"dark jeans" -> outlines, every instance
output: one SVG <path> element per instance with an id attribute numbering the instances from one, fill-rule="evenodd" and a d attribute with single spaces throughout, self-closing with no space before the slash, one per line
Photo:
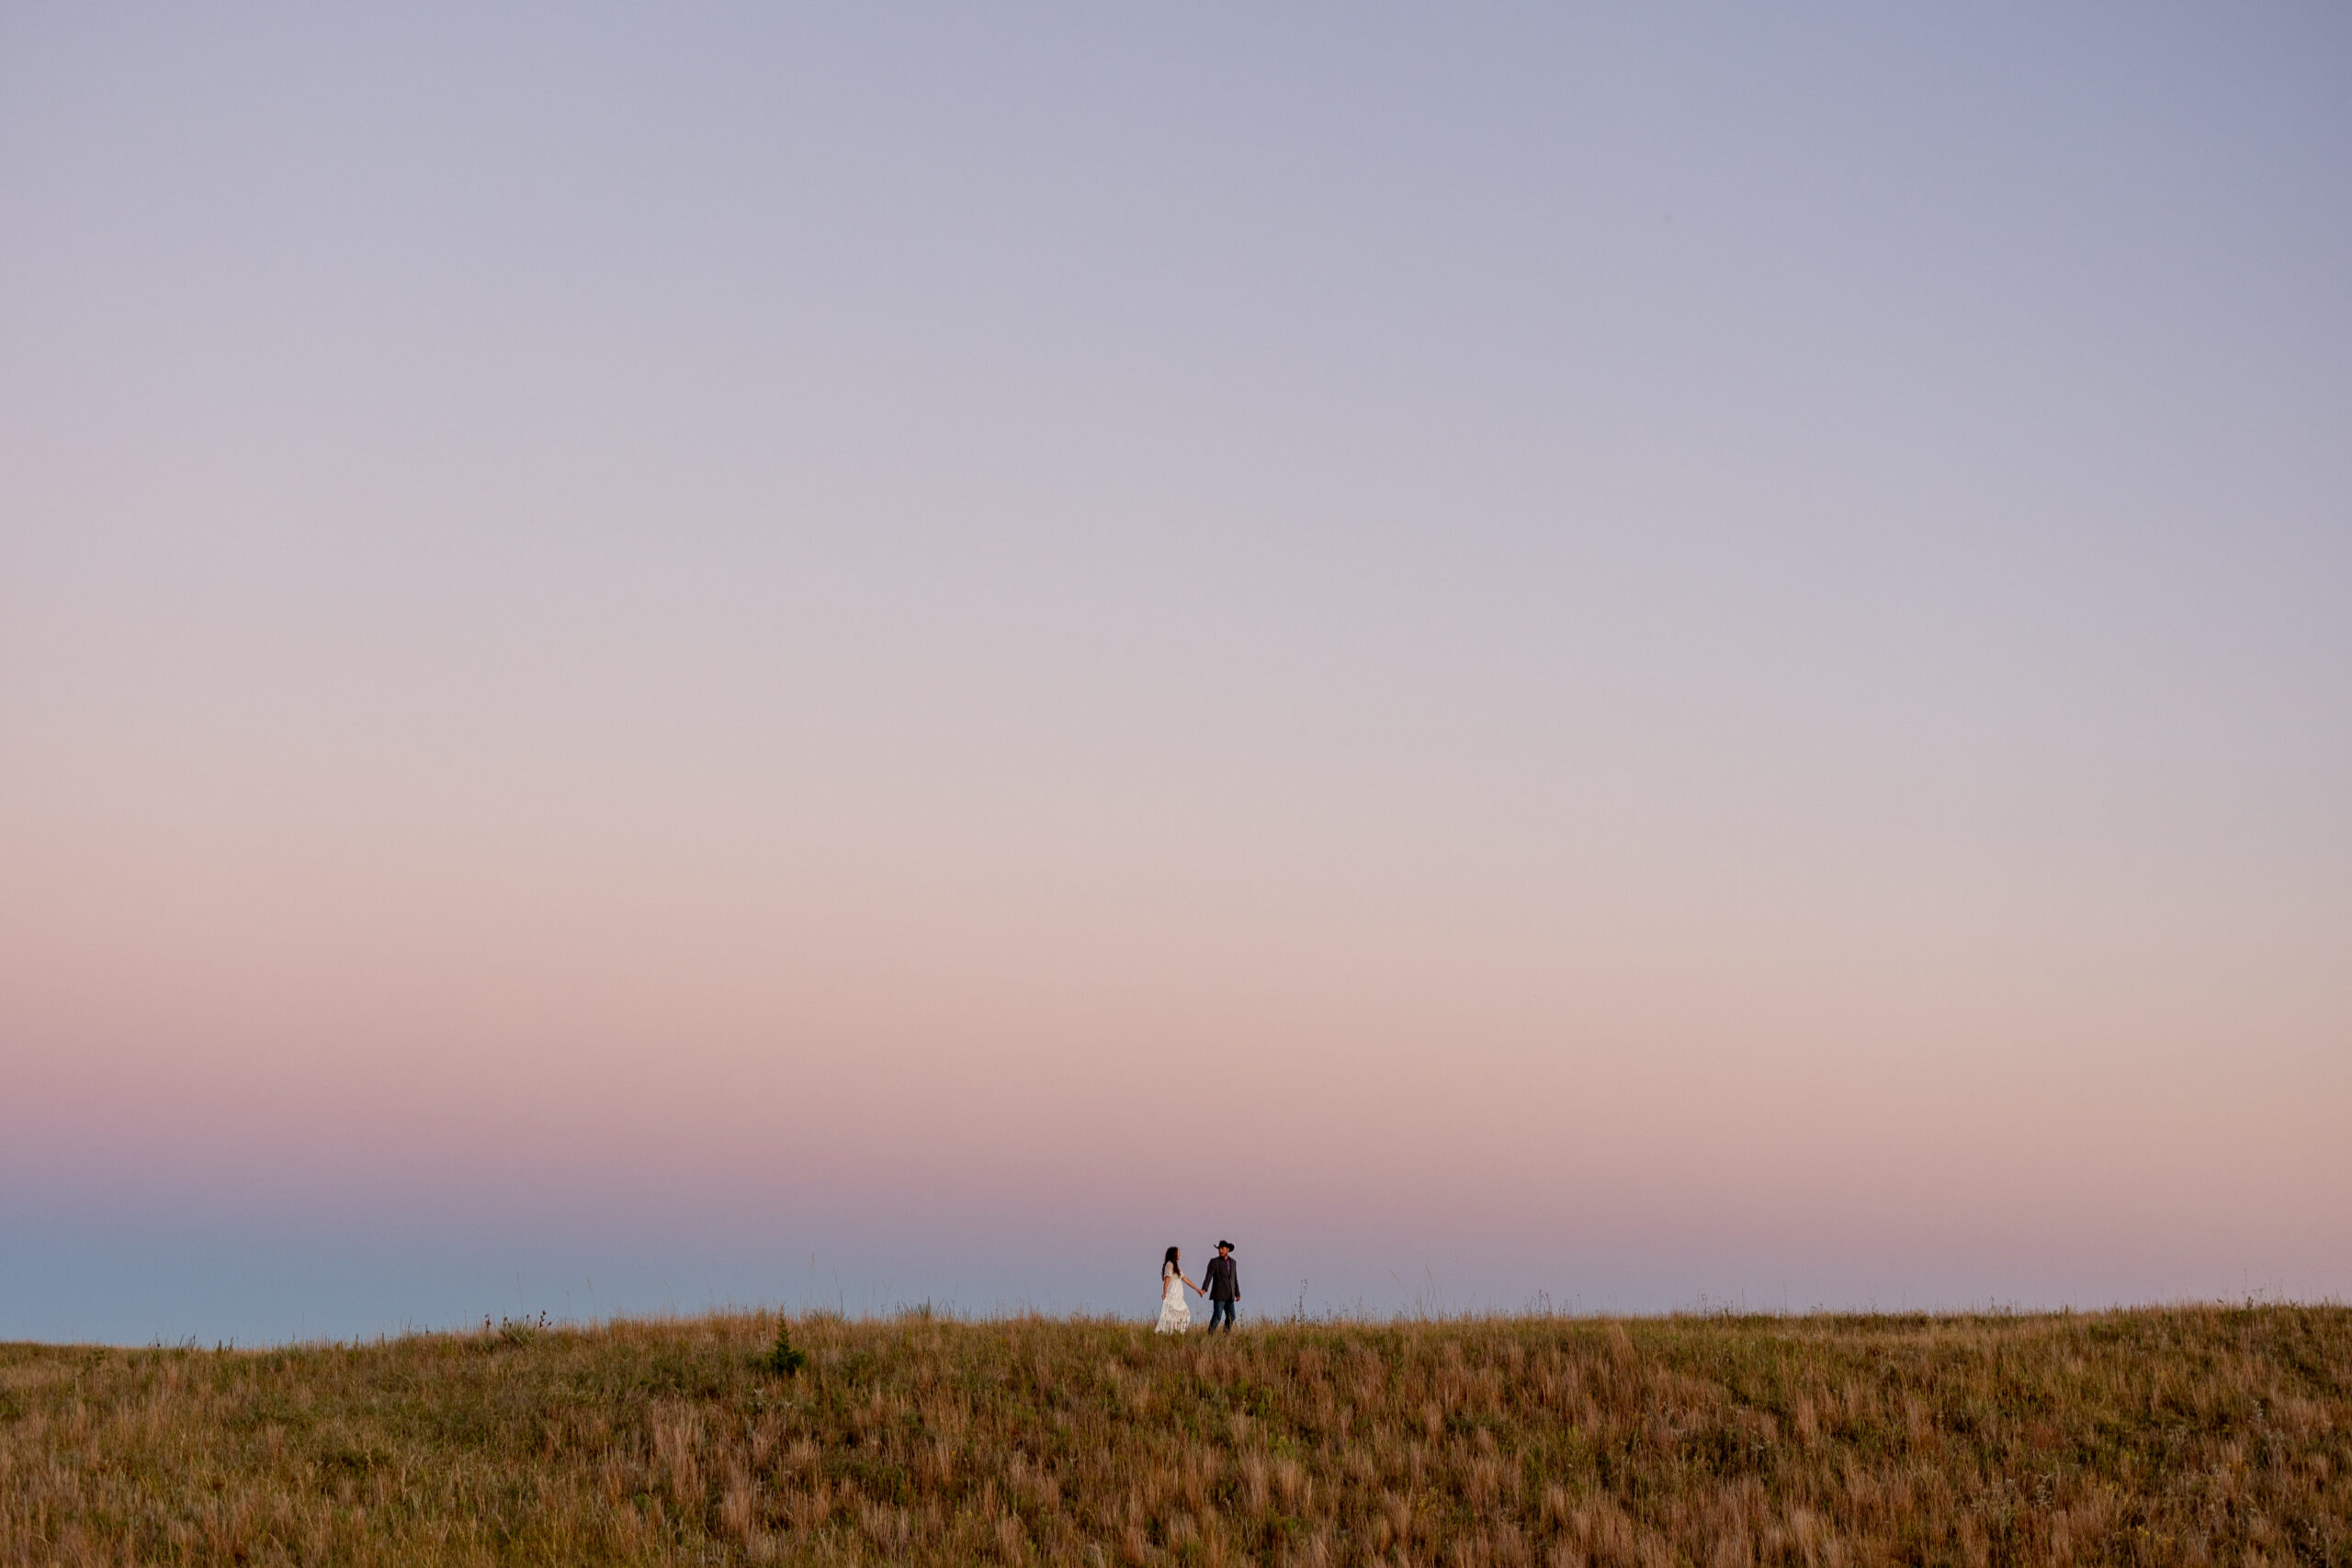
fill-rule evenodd
<path id="1" fill-rule="evenodd" d="M 1234 1324 L 1235 1303 L 1227 1300 L 1212 1301 L 1211 1317 L 1206 1332 L 1215 1332 L 1221 1319 L 1227 1333 L 1232 1331 Z"/>

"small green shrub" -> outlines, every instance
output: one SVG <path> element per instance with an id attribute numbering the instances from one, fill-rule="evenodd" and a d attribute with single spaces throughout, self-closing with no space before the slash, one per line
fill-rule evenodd
<path id="1" fill-rule="evenodd" d="M 776 1376 L 792 1377 L 806 1364 L 806 1354 L 791 1345 L 788 1331 L 788 1323 L 780 1317 L 774 1344 L 758 1363 L 762 1369 Z"/>

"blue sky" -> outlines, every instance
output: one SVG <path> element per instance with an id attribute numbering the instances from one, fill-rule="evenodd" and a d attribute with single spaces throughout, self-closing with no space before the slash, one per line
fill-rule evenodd
<path id="1" fill-rule="evenodd" d="M 1154 11 L 106 8 L 22 6 L 0 13 L 0 1337 L 245 1337 L 819 1297 L 1151 1310 L 1142 1260 L 1236 1234 L 1250 1267 L 1329 1304 L 2034 1304 L 2346 1291 L 2352 926 L 2352 21 L 2328 6 L 2083 13 L 1329 8 Z"/>

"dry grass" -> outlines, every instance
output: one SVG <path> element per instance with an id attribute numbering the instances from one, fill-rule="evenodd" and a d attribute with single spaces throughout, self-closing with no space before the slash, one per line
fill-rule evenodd
<path id="1" fill-rule="evenodd" d="M 791 1320 L 809 1364 L 789 1380 L 758 1368 L 777 1320 L 753 1315 L 243 1352 L 0 1347 L 0 1562 L 881 1562 L 1623 1564 L 2119 1562 L 2352 1563 L 2352 1310 L 2275 1306 L 2055 1316 L 1474 1320 L 1289 1325 L 1172 1342 L 1108 1321 Z"/>

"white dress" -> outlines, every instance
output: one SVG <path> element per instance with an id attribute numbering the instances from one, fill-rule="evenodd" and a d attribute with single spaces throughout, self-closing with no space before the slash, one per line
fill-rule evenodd
<path id="1" fill-rule="evenodd" d="M 1160 1314 L 1155 1329 L 1156 1333 L 1182 1335 L 1190 1327 L 1191 1314 L 1183 1295 L 1185 1285 L 1176 1266 L 1163 1263 L 1163 1292 Z"/>

